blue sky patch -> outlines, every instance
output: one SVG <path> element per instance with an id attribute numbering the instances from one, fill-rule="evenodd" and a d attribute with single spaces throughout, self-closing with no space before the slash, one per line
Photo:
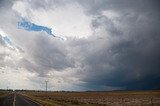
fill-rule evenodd
<path id="1" fill-rule="evenodd" d="M 26 20 L 27 19 L 22 19 L 22 20 L 18 22 L 18 28 L 20 29 L 24 29 L 28 31 L 43 31 L 50 35 L 54 36 L 54 37 L 56 36 L 52 34 L 52 28 L 44 27 L 46 26 L 37 25 Z"/>
<path id="2" fill-rule="evenodd" d="M 12 45 L 12 43 L 9 37 L 5 36 L 6 37 L 2 37 L 2 38 L 6 44 Z"/>

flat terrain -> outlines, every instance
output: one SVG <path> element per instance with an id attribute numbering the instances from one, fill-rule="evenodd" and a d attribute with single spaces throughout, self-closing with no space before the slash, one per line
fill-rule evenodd
<path id="1" fill-rule="evenodd" d="M 100 105 L 109 106 L 147 106 L 160 106 L 160 90 L 156 90 L 154 91 L 121 91 L 103 92 L 49 92 L 48 91 L 47 96 L 45 92 L 24 92 L 21 94 L 27 96 L 30 98 L 46 106 L 73 106 L 77 105 L 82 106 L 96 106 Z"/>
<path id="2" fill-rule="evenodd" d="M 29 99 L 28 98 L 18 94 L 16 94 L 16 97 L 15 106 L 42 106 L 38 104 Z"/>
<path id="3" fill-rule="evenodd" d="M 16 93 L 10 93 L 0 98 L 0 106 L 42 106 L 34 102 L 28 98 L 23 96 Z"/>
<path id="4" fill-rule="evenodd" d="M 154 90 L 156 91 L 151 90 L 153 91 L 122 91 L 102 92 L 48 92 L 46 95 L 46 92 L 29 91 L 21 92 L 23 91 L 13 92 L 0 92 L 0 106 L 44 106 L 160 106 L 160 90 Z"/>

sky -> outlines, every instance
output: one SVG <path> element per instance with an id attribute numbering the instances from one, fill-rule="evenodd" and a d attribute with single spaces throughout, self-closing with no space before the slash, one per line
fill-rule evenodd
<path id="1" fill-rule="evenodd" d="M 28 31 L 43 31 L 50 35 L 54 36 L 52 33 L 52 29 L 44 26 L 37 25 L 28 21 L 24 19 L 22 19 L 22 20 L 18 22 L 18 28 L 20 29 L 24 29 Z"/>
<path id="2" fill-rule="evenodd" d="M 0 0 L 0 81 L 0 89 L 6 89 L 7 87 L 11 89 L 22 89 L 45 90 L 45 81 L 48 80 L 48 90 L 59 91 L 63 90 L 70 91 L 84 91 L 89 90 L 93 91 L 110 90 L 135 90 L 160 89 L 160 11 L 160 0 L 81 0 Z"/>

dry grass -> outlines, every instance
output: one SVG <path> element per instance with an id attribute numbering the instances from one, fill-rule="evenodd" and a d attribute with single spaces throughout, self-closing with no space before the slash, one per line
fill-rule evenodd
<path id="1" fill-rule="evenodd" d="M 118 91 L 114 92 L 48 92 L 47 98 L 45 92 L 27 92 L 22 94 L 24 94 L 47 106 L 69 106 L 73 105 L 88 106 L 106 105 L 109 106 L 126 106 L 130 105 L 139 106 L 160 106 L 160 91 L 122 91 L 117 92 Z"/>
<path id="2" fill-rule="evenodd" d="M 4 91 L 0 91 L 0 98 L 2 98 L 10 94 L 10 92 Z"/>

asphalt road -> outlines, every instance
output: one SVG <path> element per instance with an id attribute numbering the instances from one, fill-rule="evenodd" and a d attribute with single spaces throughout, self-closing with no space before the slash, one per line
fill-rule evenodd
<path id="1" fill-rule="evenodd" d="M 4 99 L 3 97 L 3 101 L 0 105 L 1 106 L 42 106 L 38 104 L 37 104 L 26 97 L 23 96 L 15 93 L 14 93 L 10 94 L 10 95 L 5 97 Z"/>
<path id="2" fill-rule="evenodd" d="M 1 105 L 4 106 L 13 106 L 14 97 L 14 93 L 13 93 L 9 95 L 3 98 L 2 97 Z"/>

